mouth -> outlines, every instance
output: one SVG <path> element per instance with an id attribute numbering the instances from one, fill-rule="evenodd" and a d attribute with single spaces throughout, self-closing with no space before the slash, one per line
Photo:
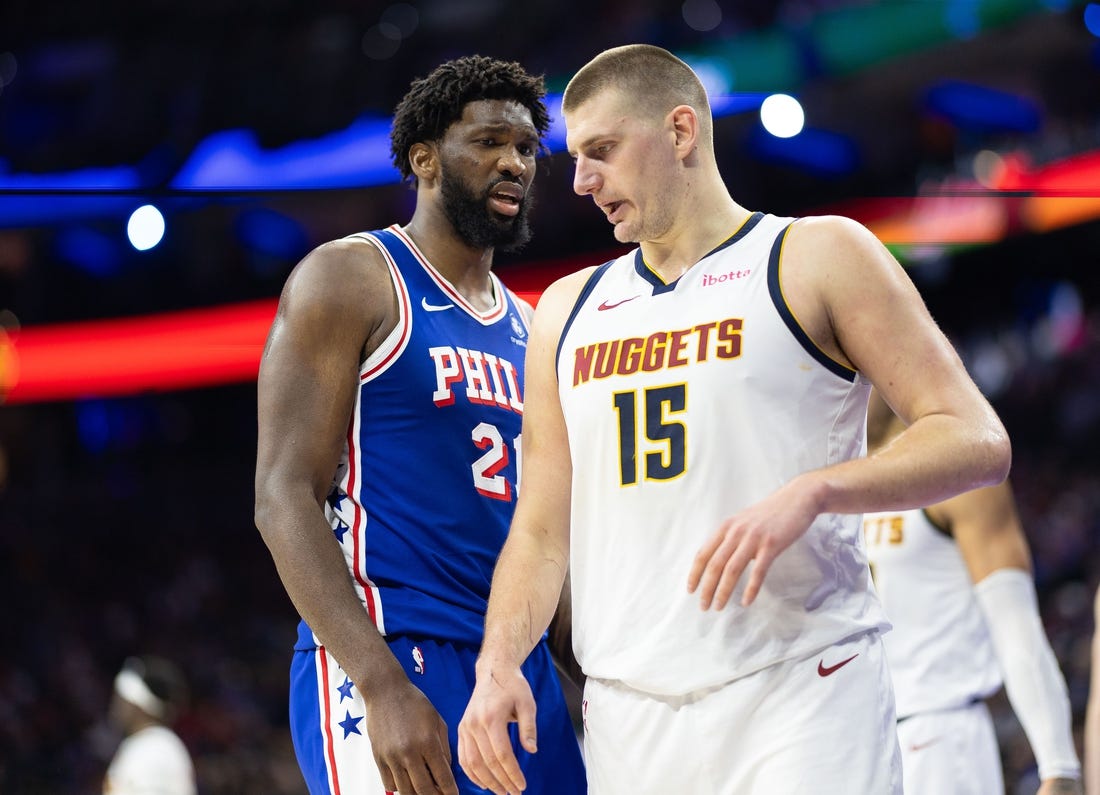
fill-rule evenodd
<path id="1" fill-rule="evenodd" d="M 624 201 L 613 201 L 607 203 L 598 205 L 605 214 L 608 221 L 615 224 L 619 220 L 615 217 L 622 206 L 624 205 Z"/>
<path id="2" fill-rule="evenodd" d="M 497 184 L 489 191 L 489 206 L 498 213 L 507 216 L 515 216 L 519 213 L 525 194 L 524 188 L 516 183 L 502 182 Z"/>

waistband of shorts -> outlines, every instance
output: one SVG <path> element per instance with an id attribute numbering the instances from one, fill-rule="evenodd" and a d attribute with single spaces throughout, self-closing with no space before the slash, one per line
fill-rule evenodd
<path id="1" fill-rule="evenodd" d="M 978 696 L 974 696 L 964 703 L 953 706 L 915 712 L 896 718 L 896 723 L 899 724 L 913 717 L 924 715 L 966 710 L 984 702 L 983 698 Z"/>

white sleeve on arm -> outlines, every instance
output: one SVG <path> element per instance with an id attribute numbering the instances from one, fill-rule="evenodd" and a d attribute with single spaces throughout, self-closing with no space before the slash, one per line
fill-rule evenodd
<path id="1" fill-rule="evenodd" d="M 1033 579 L 1027 571 L 1015 567 L 996 570 L 976 584 L 974 590 L 987 623 L 1003 674 L 1007 696 L 1028 739 L 1037 762 L 1040 779 L 1080 777 L 1080 764 L 1076 753 L 1071 726 L 1071 710 L 1066 684 L 1041 623 Z"/>

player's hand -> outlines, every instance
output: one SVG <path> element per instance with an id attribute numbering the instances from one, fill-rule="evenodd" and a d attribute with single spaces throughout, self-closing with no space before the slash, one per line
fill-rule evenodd
<path id="1" fill-rule="evenodd" d="M 793 480 L 766 498 L 724 521 L 713 536 L 701 547 L 694 560 L 688 579 L 688 593 L 698 593 L 702 610 L 725 607 L 749 563 L 754 563 L 740 603 L 746 607 L 756 598 L 765 576 L 775 558 L 805 532 L 819 513 L 808 482 L 804 477 Z"/>
<path id="2" fill-rule="evenodd" d="M 1082 786 L 1080 781 L 1076 779 L 1062 778 L 1045 779 L 1040 786 L 1037 795 L 1082 795 Z"/>
<path id="3" fill-rule="evenodd" d="M 529 684 L 518 667 L 479 661 L 477 680 L 469 703 L 458 729 L 459 764 L 474 783 L 499 795 L 513 795 L 525 791 L 526 781 L 512 747 L 508 732 L 509 723 L 517 722 L 521 741 L 526 750 L 532 753 L 537 751 L 536 704 Z"/>
<path id="4" fill-rule="evenodd" d="M 409 681 L 405 682 L 372 696 L 367 709 L 367 730 L 375 760 L 385 789 L 403 795 L 458 795 L 458 787 L 451 769 L 451 755 L 446 724 L 427 697 Z"/>

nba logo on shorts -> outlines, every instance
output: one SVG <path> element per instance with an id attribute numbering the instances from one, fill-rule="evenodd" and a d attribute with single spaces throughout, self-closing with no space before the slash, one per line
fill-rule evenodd
<path id="1" fill-rule="evenodd" d="M 414 646 L 411 651 L 411 652 L 415 665 L 414 669 L 416 673 L 423 675 L 424 671 L 424 658 L 421 650 L 418 646 Z"/>

